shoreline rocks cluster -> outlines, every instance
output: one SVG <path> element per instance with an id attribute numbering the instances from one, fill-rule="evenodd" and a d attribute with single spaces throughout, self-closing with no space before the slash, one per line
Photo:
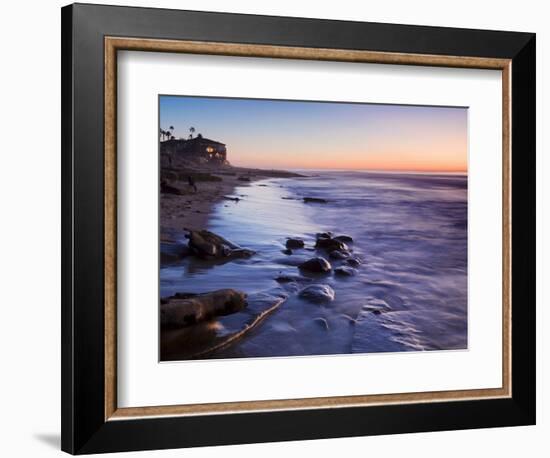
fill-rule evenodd
<path id="1" fill-rule="evenodd" d="M 283 252 L 289 255 L 293 254 L 293 250 L 310 249 L 317 251 L 318 255 L 297 264 L 297 268 L 301 275 L 293 274 L 281 274 L 274 279 L 279 283 L 290 283 L 301 288 L 298 292 L 298 296 L 312 302 L 321 303 L 331 302 L 335 297 L 335 293 L 330 285 L 322 283 L 315 283 L 302 287 L 304 283 L 312 281 L 317 276 L 333 273 L 335 277 L 351 277 L 357 273 L 357 268 L 361 265 L 361 261 L 358 257 L 353 255 L 353 251 L 348 244 L 353 244 L 353 238 L 348 235 L 333 236 L 331 232 L 316 233 L 315 243 L 312 248 L 307 247 L 303 239 L 292 237 L 287 238 Z M 326 257 L 339 264 L 334 267 Z"/>
<path id="2" fill-rule="evenodd" d="M 314 243 L 309 243 L 298 237 L 289 237 L 285 240 L 283 253 L 291 255 L 296 251 L 304 253 L 308 251 L 315 252 L 314 256 L 308 258 L 301 255 L 291 258 L 296 273 L 281 272 L 274 280 L 281 285 L 278 289 L 284 292 L 274 296 L 258 297 L 251 300 L 245 292 L 232 289 L 222 289 L 198 294 L 192 293 L 179 293 L 161 299 L 160 308 L 160 320 L 165 336 L 164 347 L 170 348 L 169 352 L 176 351 L 183 342 L 189 340 L 193 342 L 193 355 L 209 353 L 228 345 L 249 330 L 251 323 L 257 324 L 265 315 L 281 305 L 290 294 L 309 302 L 321 305 L 328 304 L 335 300 L 336 293 L 331 285 L 319 280 L 332 274 L 336 278 L 342 279 L 355 275 L 361 262 L 350 247 L 353 242 L 353 237 L 344 234 L 335 236 L 330 232 L 316 233 Z M 165 242 L 166 246 L 160 254 L 171 261 L 190 256 L 202 260 L 222 263 L 254 256 L 254 251 L 240 246 L 208 230 L 186 230 L 187 245 L 181 242 Z M 223 196 L 227 200 L 238 200 L 232 196 Z M 328 323 L 322 325 L 328 329 Z"/>

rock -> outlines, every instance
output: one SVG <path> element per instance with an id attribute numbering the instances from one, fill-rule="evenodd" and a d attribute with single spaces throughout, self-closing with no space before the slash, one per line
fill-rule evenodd
<path id="1" fill-rule="evenodd" d="M 313 197 L 304 197 L 303 199 L 304 203 L 327 203 L 328 201 L 326 199 Z"/>
<path id="2" fill-rule="evenodd" d="M 169 328 L 179 328 L 189 326 L 212 318 L 221 315 L 226 315 L 240 311 L 246 307 L 246 295 L 242 292 L 231 289 L 222 289 L 211 292 L 199 294 L 185 293 L 180 293 L 168 298 L 161 299 L 160 312 L 161 326 Z"/>
<path id="3" fill-rule="evenodd" d="M 342 266 L 337 268 L 334 270 L 335 275 L 344 276 L 352 276 L 356 274 L 356 270 L 351 267 L 346 266 Z"/>
<path id="4" fill-rule="evenodd" d="M 240 181 L 249 182 L 251 181 L 250 177 L 245 176 L 241 176 L 237 179 Z"/>
<path id="5" fill-rule="evenodd" d="M 332 233 L 330 232 L 323 232 L 321 233 L 317 233 L 316 235 L 316 239 L 320 239 L 321 238 L 326 239 L 330 239 L 332 237 Z"/>
<path id="6" fill-rule="evenodd" d="M 290 238 L 286 241 L 286 247 L 289 249 L 295 249 L 302 248 L 305 246 L 304 241 L 300 239 Z"/>
<path id="7" fill-rule="evenodd" d="M 392 311 L 392 307 L 386 302 L 386 300 L 373 297 L 368 297 L 366 305 L 363 306 L 361 310 L 373 313 L 377 315 L 381 314 L 383 312 L 388 312 Z"/>
<path id="8" fill-rule="evenodd" d="M 238 312 L 227 315 L 219 315 L 214 320 L 203 321 L 191 326 L 176 328 L 165 327 L 160 334 L 161 343 L 160 350 L 162 361 L 179 360 L 202 358 L 206 355 L 212 354 L 233 344 L 253 330 L 272 313 L 282 305 L 287 297 L 287 293 L 279 288 L 272 290 L 248 295 L 246 299 L 247 306 Z"/>
<path id="9" fill-rule="evenodd" d="M 248 258 L 254 255 L 255 251 L 249 249 L 243 248 L 232 249 L 231 251 L 227 257 L 232 258 Z"/>
<path id="10" fill-rule="evenodd" d="M 361 260 L 355 257 L 350 257 L 345 260 L 345 263 L 353 267 L 359 267 L 361 264 Z"/>
<path id="11" fill-rule="evenodd" d="M 330 252 L 329 257 L 336 260 L 343 260 L 347 259 L 350 255 L 350 253 L 346 251 L 335 250 Z"/>
<path id="12" fill-rule="evenodd" d="M 234 201 L 235 202 L 239 202 L 241 199 L 239 197 L 229 196 L 224 196 L 222 197 L 226 200 Z"/>
<path id="13" fill-rule="evenodd" d="M 299 292 L 299 297 L 309 300 L 313 302 L 328 302 L 333 301 L 335 297 L 335 293 L 333 289 L 328 285 L 318 284 L 314 284 L 306 287 Z"/>
<path id="14" fill-rule="evenodd" d="M 287 283 L 304 282 L 311 281 L 311 279 L 298 275 L 282 274 L 275 278 L 275 280 L 279 283 Z"/>
<path id="15" fill-rule="evenodd" d="M 298 254 L 292 253 L 292 256 L 288 256 L 290 255 L 280 257 L 276 257 L 272 260 L 273 264 L 279 264 L 283 266 L 295 267 L 299 267 L 299 265 L 307 261 L 308 257 Z"/>
<path id="16" fill-rule="evenodd" d="M 322 248 L 330 252 L 335 250 L 342 251 L 349 251 L 348 246 L 343 242 L 335 239 L 329 238 L 318 238 L 315 245 L 315 248 Z"/>
<path id="17" fill-rule="evenodd" d="M 330 272 L 332 268 L 331 264 L 327 260 L 322 257 L 316 257 L 308 260 L 300 264 L 298 267 L 303 270 L 319 273 L 323 273 Z"/>
<path id="18" fill-rule="evenodd" d="M 253 255 L 254 251 L 242 248 L 239 246 L 209 231 L 205 230 L 198 231 L 190 230 L 186 237 L 189 239 L 188 245 L 191 252 L 197 256 L 203 258 L 238 258 L 249 257 Z"/>
<path id="19" fill-rule="evenodd" d="M 288 248 L 281 251 L 283 252 L 283 253 L 287 255 L 292 255 L 292 250 Z"/>
<path id="20" fill-rule="evenodd" d="M 341 235 L 334 237 L 334 239 L 345 243 L 353 243 L 353 239 L 351 236 L 347 235 Z"/>

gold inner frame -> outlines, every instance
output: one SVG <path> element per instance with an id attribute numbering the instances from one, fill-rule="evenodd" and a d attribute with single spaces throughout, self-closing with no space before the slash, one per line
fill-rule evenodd
<path id="1" fill-rule="evenodd" d="M 104 170 L 105 262 L 104 271 L 105 305 L 105 385 L 104 408 L 106 421 L 132 419 L 155 416 L 171 416 L 238 413 L 257 411 L 288 410 L 449 401 L 453 401 L 511 397 L 511 179 L 511 60 L 490 58 L 412 54 L 349 50 L 171 40 L 111 37 L 105 37 L 104 124 Z M 369 395 L 362 395 L 274 400 L 118 408 L 117 401 L 117 373 L 116 298 L 117 284 L 116 277 L 117 217 L 117 148 L 116 141 L 117 125 L 117 50 L 273 58 L 409 65 L 438 66 L 500 70 L 502 74 L 502 201 L 503 259 L 502 318 L 502 387 L 498 388 Z"/>

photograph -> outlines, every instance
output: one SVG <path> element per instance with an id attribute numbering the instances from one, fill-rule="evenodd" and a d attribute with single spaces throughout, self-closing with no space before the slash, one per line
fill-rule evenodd
<path id="1" fill-rule="evenodd" d="M 468 107 L 404 105 L 326 101 L 235 98 L 159 94 L 159 282 L 160 361 L 238 358 L 253 358 L 458 350 L 468 350 Z"/>

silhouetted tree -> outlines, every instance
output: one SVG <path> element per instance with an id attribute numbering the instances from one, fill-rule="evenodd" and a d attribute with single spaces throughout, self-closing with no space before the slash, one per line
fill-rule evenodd
<path id="1" fill-rule="evenodd" d="M 190 127 L 189 130 L 190 132 L 189 139 L 192 139 L 193 137 L 193 133 L 195 132 L 195 128 L 194 127 Z"/>

